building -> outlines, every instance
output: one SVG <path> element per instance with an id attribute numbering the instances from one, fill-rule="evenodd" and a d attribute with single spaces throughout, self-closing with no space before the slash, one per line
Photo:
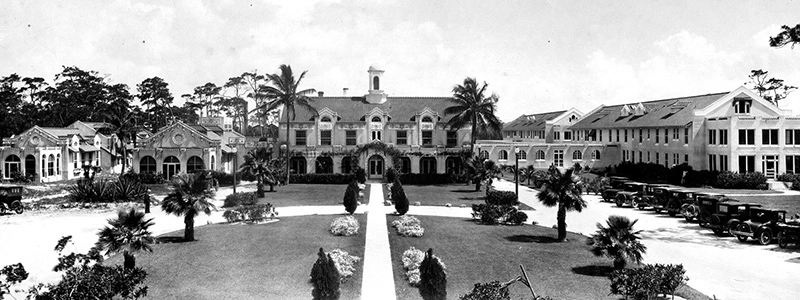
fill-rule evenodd
<path id="1" fill-rule="evenodd" d="M 36 174 L 35 180 L 39 182 L 50 182 L 83 177 L 83 167 L 87 165 L 94 166 L 100 166 L 104 172 L 121 172 L 121 157 L 117 148 L 120 143 L 115 134 L 105 135 L 97 131 L 108 126 L 107 124 L 76 121 L 68 126 L 55 128 L 35 126 L 6 140 L 4 146 L 0 147 L 0 158 L 3 162 L 0 169 L 3 179 L 11 179 L 13 173 Z"/>
<path id="2" fill-rule="evenodd" d="M 281 116 L 279 135 L 280 147 L 274 151 L 289 151 L 291 173 L 350 173 L 356 165 L 366 169 L 370 178 L 382 178 L 387 167 L 393 167 L 407 173 L 437 173 L 460 172 L 465 147 L 469 151 L 470 127 L 455 130 L 445 125 L 449 119 L 444 113 L 445 108 L 452 105 L 448 97 L 396 97 L 387 95 L 382 88 L 384 70 L 375 64 L 368 69 L 368 93 L 362 96 L 348 96 L 326 97 L 321 93 L 311 101 L 316 113 L 296 107 L 296 117 L 291 122 L 291 127 L 287 136 L 287 115 L 285 110 Z"/>

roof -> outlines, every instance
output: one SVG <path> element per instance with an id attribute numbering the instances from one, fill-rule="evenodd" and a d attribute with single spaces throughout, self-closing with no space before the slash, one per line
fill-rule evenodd
<path id="1" fill-rule="evenodd" d="M 566 112 L 566 110 L 551 112 L 527 115 L 522 115 L 516 119 L 508 123 L 503 126 L 503 131 L 532 131 L 543 130 L 545 129 L 546 121 L 552 120 Z"/>
<path id="2" fill-rule="evenodd" d="M 391 122 L 409 122 L 414 121 L 414 117 L 427 108 L 440 115 L 440 121 L 445 121 L 450 119 L 443 119 L 445 108 L 454 105 L 449 101 L 450 97 L 387 97 L 386 102 L 379 104 L 371 104 L 367 102 L 364 97 L 312 97 L 310 103 L 318 112 L 326 108 L 334 112 L 338 117 L 338 122 L 363 122 L 366 115 L 376 108 L 388 114 Z M 302 108 L 295 107 L 295 112 L 296 116 L 293 122 L 304 122 L 313 121 L 315 116 L 314 114 Z M 281 122 L 286 122 L 286 115 L 284 112 L 281 117 Z"/>
<path id="3" fill-rule="evenodd" d="M 81 133 L 79 129 L 73 128 L 48 127 L 39 127 L 46 132 L 51 134 L 59 138 L 65 138 L 70 137 L 73 135 L 79 134 Z"/>
<path id="4" fill-rule="evenodd" d="M 712 94 L 639 102 L 602 107 L 585 116 L 578 122 L 570 127 L 574 129 L 630 128 L 653 127 L 675 127 L 684 126 L 693 121 L 695 109 L 702 109 L 728 94 L 728 92 Z M 639 115 L 632 113 L 626 116 L 622 115 L 622 111 L 627 106 L 629 111 L 634 111 L 638 107 L 644 107 L 644 113 Z"/>
<path id="5" fill-rule="evenodd" d="M 80 151 L 85 152 L 93 152 L 98 151 L 100 150 L 96 147 L 91 145 L 79 145 L 79 147 Z"/>

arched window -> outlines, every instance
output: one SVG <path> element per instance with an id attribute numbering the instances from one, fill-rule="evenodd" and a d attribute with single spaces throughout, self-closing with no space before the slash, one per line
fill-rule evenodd
<path id="1" fill-rule="evenodd" d="M 382 122 L 381 118 L 377 116 L 374 116 L 371 120 L 371 122 L 375 122 L 378 123 Z"/>
<path id="2" fill-rule="evenodd" d="M 579 150 L 575 150 L 572 156 L 573 160 L 582 160 L 582 154 Z"/>
<path id="3" fill-rule="evenodd" d="M 320 122 L 331 122 L 331 118 L 328 116 L 323 116 L 320 120 Z"/>
<path id="4" fill-rule="evenodd" d="M 395 166 L 397 170 L 401 173 L 406 174 L 411 173 L 411 159 L 408 157 L 399 157 L 399 166 Z"/>
<path id="5" fill-rule="evenodd" d="M 433 122 L 431 117 L 427 116 L 426 116 L 422 118 L 422 122 L 430 123 Z"/>
<path id="6" fill-rule="evenodd" d="M 47 165 L 46 156 L 44 155 L 42 155 L 41 160 L 41 171 L 42 177 L 46 177 L 47 175 Z"/>
<path id="7" fill-rule="evenodd" d="M 341 173 L 344 174 L 349 174 L 352 172 L 353 168 L 352 169 L 353 158 L 350 156 L 346 156 L 342 158 L 341 163 Z"/>
<path id="8" fill-rule="evenodd" d="M 55 156 L 51 154 L 48 156 L 47 167 L 47 176 L 51 176 L 55 175 Z"/>
<path id="9" fill-rule="evenodd" d="M 538 150 L 535 154 L 535 160 L 545 160 L 545 152 L 542 150 Z"/>
<path id="10" fill-rule="evenodd" d="M 518 154 L 518 158 L 523 160 L 527 159 L 527 154 L 524 150 L 520 150 Z"/>
<path id="11" fill-rule="evenodd" d="M 168 156 L 164 161 L 162 165 L 162 172 L 167 179 L 171 179 L 175 175 L 181 172 L 181 165 L 180 161 L 177 157 L 173 156 Z"/>
<path id="12" fill-rule="evenodd" d="M 188 159 L 187 164 L 187 173 L 192 173 L 196 171 L 205 169 L 203 159 L 197 156 L 193 156 Z"/>
<path id="13" fill-rule="evenodd" d="M 210 159 L 210 168 L 211 170 L 215 170 L 216 169 L 215 166 L 215 156 L 212 155 Z"/>
<path id="14" fill-rule="evenodd" d="M 151 156 L 143 156 L 140 161 L 139 172 L 140 174 L 151 173 L 155 173 L 157 172 L 156 165 L 156 160 Z"/>
<path id="15" fill-rule="evenodd" d="M 600 158 L 600 151 L 598 150 L 593 150 L 591 153 L 591 159 L 594 160 L 599 160 Z"/>
<path id="16" fill-rule="evenodd" d="M 315 173 L 320 174 L 326 174 L 333 173 L 333 160 L 331 157 L 327 156 L 322 157 L 322 156 L 316 158 L 316 164 Z"/>
<path id="17" fill-rule="evenodd" d="M 4 164 L 4 171 L 3 177 L 7 179 L 11 178 L 11 174 L 14 173 L 20 172 L 21 168 L 21 160 L 18 156 L 14 155 L 10 155 L 5 159 Z"/>
<path id="18" fill-rule="evenodd" d="M 508 158 L 508 152 L 505 150 L 500 150 L 498 154 L 498 160 L 507 160 Z"/>
<path id="19" fill-rule="evenodd" d="M 36 173 L 36 169 L 35 165 L 36 161 L 35 157 L 32 155 L 27 155 L 25 159 L 25 172 L 26 174 L 30 174 L 32 175 Z"/>
<path id="20" fill-rule="evenodd" d="M 459 157 L 455 156 L 451 156 L 446 158 L 445 164 L 446 168 L 445 170 L 447 175 L 448 174 L 460 174 L 462 170 L 462 159 Z"/>
<path id="21" fill-rule="evenodd" d="M 374 76 L 376 77 L 373 77 L 373 89 L 376 90 L 380 90 L 380 81 L 378 76 Z"/>
<path id="22" fill-rule="evenodd" d="M 56 174 L 60 174 L 61 157 L 60 154 L 57 154 L 56 157 L 55 170 Z"/>
<path id="23" fill-rule="evenodd" d="M 305 174 L 307 173 L 307 169 L 306 165 L 307 163 L 305 157 L 294 157 L 290 158 L 290 172 L 293 174 Z"/>
<path id="24" fill-rule="evenodd" d="M 479 153 L 480 158 L 487 159 L 489 158 L 489 152 L 487 150 L 484 150 L 480 151 L 480 155 Z"/>
<path id="25" fill-rule="evenodd" d="M 435 174 L 437 173 L 436 164 L 436 158 L 432 157 L 422 157 L 420 160 L 420 173 L 423 174 Z"/>

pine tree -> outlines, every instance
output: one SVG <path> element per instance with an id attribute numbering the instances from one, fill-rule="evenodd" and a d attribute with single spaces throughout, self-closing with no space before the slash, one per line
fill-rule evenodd
<path id="1" fill-rule="evenodd" d="M 343 203 L 346 211 L 350 214 L 354 213 L 358 205 L 357 201 L 358 197 L 359 190 L 358 183 L 354 180 L 348 184 L 344 198 Z"/>
<path id="2" fill-rule="evenodd" d="M 320 248 L 318 255 L 318 259 L 312 268 L 311 275 L 311 281 L 314 287 L 312 291 L 313 300 L 338 300 L 340 296 L 339 285 L 339 274 L 334 262 L 329 255 L 325 254 L 323 248 Z"/>
<path id="3" fill-rule="evenodd" d="M 431 247 L 427 252 L 425 257 L 421 263 L 419 268 L 420 272 L 420 281 L 419 290 L 421 295 L 424 300 L 445 300 L 447 295 L 446 287 L 447 283 L 447 278 L 444 267 L 438 258 L 433 255 L 433 251 Z"/>
<path id="4" fill-rule="evenodd" d="M 356 171 L 356 176 L 358 183 L 364 184 L 365 183 L 367 179 L 366 172 L 363 168 L 358 167 Z"/>
<path id="5" fill-rule="evenodd" d="M 391 188 L 391 195 L 392 199 L 395 203 L 395 209 L 399 215 L 404 215 L 408 212 L 409 208 L 409 202 L 405 194 L 401 183 L 399 179 L 395 178 L 395 180 Z"/>

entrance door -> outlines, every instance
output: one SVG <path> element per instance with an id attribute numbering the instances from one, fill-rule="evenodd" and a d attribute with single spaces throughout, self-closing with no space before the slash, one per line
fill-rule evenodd
<path id="1" fill-rule="evenodd" d="M 378 155 L 374 155 L 368 160 L 369 170 L 369 179 L 382 179 L 384 171 L 384 159 Z"/>
<path id="2" fill-rule="evenodd" d="M 763 155 L 762 158 L 762 168 L 765 176 L 770 179 L 776 179 L 778 161 L 778 157 L 775 155 Z"/>
<path id="3" fill-rule="evenodd" d="M 163 165 L 163 169 L 162 171 L 167 180 L 171 180 L 173 176 L 179 173 L 180 173 L 180 161 L 177 157 L 173 156 L 168 156 L 164 161 L 162 165 Z"/>

